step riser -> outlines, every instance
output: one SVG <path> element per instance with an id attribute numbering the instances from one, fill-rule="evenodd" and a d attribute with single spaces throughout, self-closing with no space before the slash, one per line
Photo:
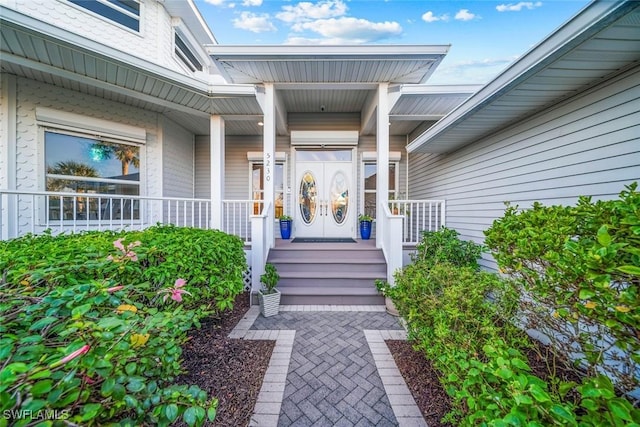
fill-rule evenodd
<path id="1" fill-rule="evenodd" d="M 281 305 L 384 305 L 385 301 L 383 296 L 342 296 L 320 295 L 283 295 L 281 297 Z"/>
<path id="2" fill-rule="evenodd" d="M 384 257 L 380 250 L 374 251 L 326 251 L 322 250 L 318 251 L 314 251 L 306 250 L 302 251 L 286 250 L 271 250 L 268 258 L 270 262 L 285 261 L 294 259 L 297 260 L 307 260 L 310 262 L 320 259 L 336 260 L 344 262 L 346 260 L 350 261 L 361 260 L 373 260 L 383 262 L 385 262 Z"/>
<path id="3" fill-rule="evenodd" d="M 322 264 L 298 264 L 274 263 L 280 276 L 287 273 L 293 273 L 306 272 L 311 277 L 321 277 L 329 271 L 333 273 L 358 274 L 375 274 L 385 276 L 386 274 L 386 264 L 330 264 L 326 265 Z"/>
<path id="4" fill-rule="evenodd" d="M 283 290 L 287 288 L 322 287 L 326 289 L 337 288 L 375 288 L 375 279 L 324 279 L 320 278 L 304 279 L 298 279 L 300 278 L 293 279 L 281 278 L 278 285 L 279 289 Z"/>

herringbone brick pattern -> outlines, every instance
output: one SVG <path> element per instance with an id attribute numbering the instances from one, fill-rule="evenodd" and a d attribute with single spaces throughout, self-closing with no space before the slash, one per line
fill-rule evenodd
<path id="1" fill-rule="evenodd" d="M 379 376 L 363 332 L 364 329 L 401 329 L 397 319 L 384 313 L 350 312 L 287 312 L 271 318 L 258 317 L 251 329 L 295 329 L 296 333 L 278 425 L 285 426 L 395 426 L 397 422 Z"/>

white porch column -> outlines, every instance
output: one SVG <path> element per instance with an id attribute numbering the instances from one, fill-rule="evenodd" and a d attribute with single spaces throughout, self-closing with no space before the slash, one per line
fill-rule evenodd
<path id="1" fill-rule="evenodd" d="M 384 224 L 383 217 L 385 214 L 380 203 L 388 201 L 389 187 L 389 116 L 388 83 L 382 83 L 378 85 L 377 100 L 377 116 L 376 143 L 377 158 L 376 162 L 377 166 L 376 183 L 376 247 L 382 247 L 383 237 L 389 231 L 384 229 Z"/>
<path id="2" fill-rule="evenodd" d="M 0 77 L 0 97 L 3 101 L 0 106 L 0 113 L 4 121 L 3 125 L 0 129 L 0 189 L 17 190 L 17 182 L 16 160 L 17 152 L 17 100 L 16 80 L 15 76 L 3 73 Z M 0 195 L 0 239 L 16 238 L 18 234 L 18 195 Z M 32 217 L 32 221 L 37 220 Z"/>
<path id="3" fill-rule="evenodd" d="M 223 205 L 225 181 L 225 126 L 224 119 L 220 116 L 216 115 L 212 115 L 210 119 L 210 163 L 211 185 L 211 206 L 212 210 L 211 217 L 211 228 L 223 230 Z"/>
<path id="4" fill-rule="evenodd" d="M 271 204 L 271 209 L 268 214 L 265 231 L 267 238 L 267 244 L 269 248 L 274 247 L 275 243 L 274 227 L 275 219 L 275 207 L 273 206 L 275 193 L 275 183 L 274 179 L 275 161 L 276 135 L 275 89 L 273 84 L 268 83 L 264 85 L 265 91 L 262 106 L 264 115 L 263 120 L 264 125 L 263 128 L 263 180 L 264 190 L 263 194 L 265 206 Z"/>

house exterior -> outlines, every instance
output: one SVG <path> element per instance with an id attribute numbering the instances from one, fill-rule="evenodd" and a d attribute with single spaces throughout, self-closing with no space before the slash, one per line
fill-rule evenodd
<path id="1" fill-rule="evenodd" d="M 640 178 L 640 67 L 640 4 L 636 2 L 594 2 L 487 85 L 433 86 L 427 81 L 448 51 L 448 46 L 226 46 L 218 44 L 192 1 L 137 0 L 108 2 L 65 0 L 0 0 L 1 60 L 0 95 L 0 226 L 2 239 L 51 228 L 54 232 L 146 226 L 158 222 L 223 229 L 244 239 L 253 274 L 251 288 L 257 291 L 264 264 L 278 249 L 277 217 L 286 213 L 294 218 L 294 237 L 314 239 L 359 238 L 357 215 L 365 213 L 376 217 L 372 247 L 382 252 L 385 278 L 391 280 L 423 229 L 436 229 L 445 223 L 467 238 L 482 240 L 482 230 L 502 214 L 504 200 L 526 206 L 535 200 L 570 204 L 581 194 L 613 198 L 624 185 Z M 320 247 L 312 243 L 304 246 L 314 257 Z M 335 268 L 332 264 L 316 270 L 319 276 Z M 302 269 L 314 264 L 313 256 Z"/>

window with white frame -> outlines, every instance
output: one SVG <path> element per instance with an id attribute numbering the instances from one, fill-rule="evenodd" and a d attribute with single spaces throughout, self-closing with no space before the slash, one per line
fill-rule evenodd
<path id="1" fill-rule="evenodd" d="M 374 152 L 371 156 L 364 152 L 362 170 L 363 182 L 361 186 L 362 190 L 363 209 L 361 213 L 372 216 L 372 218 L 376 218 L 377 172 L 377 165 L 376 161 L 371 159 L 376 157 Z M 396 199 L 398 195 L 399 161 L 400 158 L 399 153 L 390 155 L 389 170 L 389 200 Z"/>
<path id="2" fill-rule="evenodd" d="M 44 133 L 46 190 L 51 192 L 76 193 L 74 197 L 52 196 L 48 198 L 48 214 L 50 220 L 94 220 L 139 219 L 139 204 L 137 200 L 124 197 L 97 196 L 97 195 L 134 196 L 140 195 L 140 146 L 130 142 L 109 138 L 99 138 L 95 136 L 55 129 L 46 129 Z M 77 194 L 88 194 L 84 198 Z"/>
<path id="3" fill-rule="evenodd" d="M 174 32 L 174 38 L 175 52 L 177 57 L 193 72 L 203 70 L 203 65 L 194 53 L 192 48 L 189 45 L 178 32 Z"/>
<path id="4" fill-rule="evenodd" d="M 258 158 L 257 153 L 248 153 L 250 163 L 251 185 L 251 199 L 254 201 L 253 206 L 253 215 L 261 214 L 262 202 L 264 199 L 264 168 L 262 158 Z M 284 153 L 276 153 L 276 159 L 275 166 L 273 170 L 274 188 L 274 210 L 276 219 L 286 213 L 285 192 L 285 157 Z M 262 152 L 258 154 L 262 156 Z"/>
<path id="5" fill-rule="evenodd" d="M 67 0 L 70 2 L 105 18 L 138 32 L 140 31 L 140 3 L 136 0 Z"/>

